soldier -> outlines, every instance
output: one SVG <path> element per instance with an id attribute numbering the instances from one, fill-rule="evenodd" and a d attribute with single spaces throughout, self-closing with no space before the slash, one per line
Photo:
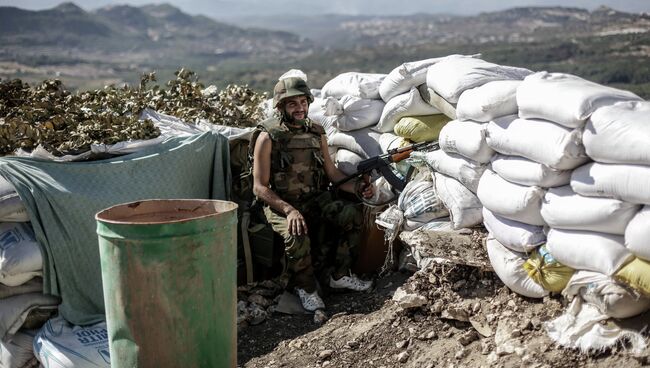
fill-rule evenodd
<path id="1" fill-rule="evenodd" d="M 327 189 L 330 183 L 346 177 L 334 164 L 329 156 L 325 132 L 322 126 L 308 118 L 308 108 L 314 99 L 305 81 L 297 76 L 278 81 L 274 89 L 273 105 L 279 115 L 266 120 L 259 125 L 251 142 L 253 149 L 253 193 L 265 204 L 264 213 L 275 232 L 279 233 L 284 239 L 286 267 L 291 275 L 290 283 L 294 286 L 304 308 L 310 312 L 326 307 L 318 293 L 314 269 L 327 254 L 325 235 L 338 237 L 341 244 L 336 244 L 336 265 L 328 280 L 329 287 L 359 291 L 369 290 L 373 282 L 362 280 L 350 272 L 351 254 L 360 239 L 361 215 L 360 204 L 335 199 Z M 375 188 L 362 182 L 349 182 L 339 187 L 343 190 L 371 198 Z"/>

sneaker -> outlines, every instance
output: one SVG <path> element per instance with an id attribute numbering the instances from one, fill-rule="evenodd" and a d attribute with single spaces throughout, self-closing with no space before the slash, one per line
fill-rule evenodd
<path id="1" fill-rule="evenodd" d="M 342 289 L 344 288 L 356 291 L 365 291 L 371 288 L 373 283 L 372 281 L 366 281 L 359 278 L 354 274 L 350 273 L 349 277 L 348 275 L 344 276 L 337 280 L 330 276 L 329 287 L 337 289 Z"/>
<path id="2" fill-rule="evenodd" d="M 323 301 L 316 290 L 311 293 L 306 292 L 304 289 L 296 288 L 297 295 L 299 296 L 302 305 L 304 309 L 308 311 L 313 312 L 319 309 L 324 309 L 325 305 Z"/>

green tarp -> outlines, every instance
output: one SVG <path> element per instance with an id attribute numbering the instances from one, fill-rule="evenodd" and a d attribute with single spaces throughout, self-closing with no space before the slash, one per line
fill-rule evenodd
<path id="1" fill-rule="evenodd" d="M 228 140 L 222 135 L 209 132 L 193 136 L 169 139 L 160 144 L 136 153 L 107 160 L 88 162 L 65 163 L 18 157 L 0 158 L 0 174 L 13 184 L 26 206 L 38 241 L 42 247 L 44 258 L 44 292 L 61 296 L 60 314 L 71 323 L 82 325 L 95 323 L 105 318 L 95 214 L 101 210 L 117 204 L 146 199 L 229 199 L 230 177 Z"/>

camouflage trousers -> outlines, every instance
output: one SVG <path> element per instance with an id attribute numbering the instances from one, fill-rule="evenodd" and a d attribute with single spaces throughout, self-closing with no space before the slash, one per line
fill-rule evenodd
<path id="1" fill-rule="evenodd" d="M 290 281 L 294 286 L 303 288 L 310 292 L 316 288 L 315 275 L 322 276 L 333 273 L 341 275 L 347 274 L 358 249 L 363 218 L 362 213 L 362 204 L 333 198 L 330 192 L 324 192 L 296 208 L 303 214 L 307 223 L 308 235 L 292 236 L 288 230 L 288 222 L 285 216 L 267 206 L 263 208 L 265 216 L 274 231 L 284 238 L 285 268 L 291 278 Z"/>

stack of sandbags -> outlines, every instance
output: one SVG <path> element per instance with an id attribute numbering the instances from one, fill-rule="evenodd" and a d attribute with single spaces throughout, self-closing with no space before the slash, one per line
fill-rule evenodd
<path id="1" fill-rule="evenodd" d="M 459 99 L 462 93 L 470 89 L 482 86 L 490 82 L 495 81 L 521 80 L 532 73 L 529 69 L 498 65 L 477 58 L 467 57 L 448 57 L 438 63 L 431 65 L 428 69 L 426 75 L 426 83 L 428 87 L 448 102 L 452 104 L 460 103 Z M 457 105 L 457 110 L 461 107 Z"/>
<path id="2" fill-rule="evenodd" d="M 26 208 L 12 185 L 0 176 L 0 366 L 14 368 L 23 366 L 33 360 L 32 345 L 34 333 L 31 329 L 40 327 L 55 310 L 60 302 L 59 298 L 43 294 L 42 274 L 43 262 L 40 248 L 35 239 Z"/>
<path id="3" fill-rule="evenodd" d="M 453 106 L 455 119 L 444 126 L 440 132 L 439 137 L 441 152 L 434 152 L 428 155 L 427 162 L 436 172 L 436 184 L 441 186 L 438 190 L 440 195 L 450 200 L 462 194 L 463 200 L 454 200 L 450 203 L 445 202 L 450 210 L 452 219 L 463 217 L 472 219 L 472 221 L 453 221 L 456 226 L 474 226 L 482 221 L 482 207 L 476 195 L 479 181 L 495 152 L 487 145 L 486 136 L 487 122 L 494 118 L 517 113 L 516 89 L 523 78 L 532 72 L 526 69 L 496 65 L 477 58 L 465 57 L 449 57 L 429 67 L 426 76 L 426 84 L 428 88 L 429 96 L 434 96 L 439 105 L 441 99 Z M 446 190 L 452 187 L 452 182 L 456 196 L 445 195 Z"/>
<path id="4" fill-rule="evenodd" d="M 625 247 L 622 236 L 629 221 L 640 208 L 637 204 L 627 203 L 612 196 L 608 198 L 596 198 L 586 195 L 588 191 L 579 192 L 573 184 L 572 178 L 595 164 L 582 165 L 589 162 L 582 140 L 582 129 L 588 119 L 597 108 L 622 100 L 634 100 L 639 98 L 630 93 L 599 85 L 571 75 L 542 73 L 527 76 L 516 89 L 516 103 L 518 115 L 493 119 L 487 126 L 487 141 L 489 146 L 499 153 L 492 161 L 492 168 L 484 173 L 479 186 L 478 194 L 483 204 L 495 216 L 486 216 L 485 226 L 514 252 L 529 252 L 540 261 L 538 244 L 543 242 L 543 226 L 549 226 L 545 250 L 556 265 L 578 270 L 587 270 L 611 276 L 633 257 Z M 567 270 L 552 291 L 542 277 L 535 280 L 549 291 L 559 292 L 573 274 Z M 497 233 L 497 215 L 512 222 L 509 231 L 504 227 Z M 526 230 L 525 237 L 515 235 L 514 239 L 527 239 L 526 243 L 514 244 L 512 235 Z M 531 278 L 540 268 L 530 267 Z M 584 179 L 593 182 L 593 178 Z"/>
<path id="5" fill-rule="evenodd" d="M 425 159 L 427 163 L 434 171 L 436 190 L 449 210 L 451 219 L 455 229 L 474 226 L 482 223 L 482 206 L 476 194 L 478 187 L 479 180 L 486 168 L 494 152 L 487 144 L 485 133 L 485 124 L 472 121 L 453 120 L 443 127 L 439 137 L 440 151 L 431 152 L 426 154 Z"/>
<path id="6" fill-rule="evenodd" d="M 326 83 L 321 91 L 322 100 L 316 100 L 310 106 L 309 117 L 322 124 L 326 131 L 330 152 L 337 167 L 346 174 L 351 174 L 355 172 L 358 163 L 364 159 L 381 154 L 378 142 L 381 134 L 371 129 L 378 123 L 385 105 L 379 94 L 379 86 L 386 75 L 380 74 L 348 72 L 339 75 Z"/>
<path id="7" fill-rule="evenodd" d="M 442 110 L 428 102 L 429 98 L 426 88 L 426 78 L 428 68 L 447 59 L 468 58 L 467 56 L 453 55 L 447 57 L 435 58 L 405 63 L 392 70 L 382 82 L 379 89 L 381 97 L 386 103 L 380 119 L 375 129 L 383 133 L 393 133 L 404 138 L 410 142 L 416 143 L 437 140 L 441 129 L 451 118 L 444 114 Z M 422 95 L 422 91 L 427 92 L 426 100 Z"/>
<path id="8" fill-rule="evenodd" d="M 571 180 L 571 187 L 579 195 L 596 200 L 616 203 L 621 208 L 616 214 L 612 214 L 611 222 L 616 222 L 615 234 L 617 243 L 625 254 L 625 259 L 607 275 L 634 287 L 645 295 L 650 295 L 650 236 L 650 219 L 648 207 L 650 203 L 650 154 L 648 120 L 650 109 L 650 101 L 625 101 L 598 108 L 590 117 L 584 129 L 583 138 L 587 154 L 595 161 L 574 171 Z M 631 95 L 630 100 L 637 96 Z"/>
<path id="9" fill-rule="evenodd" d="M 472 56 L 454 55 L 443 57 L 433 58 L 411 62 L 407 62 L 393 69 L 382 81 L 379 87 L 379 93 L 382 99 L 386 102 L 399 95 L 408 92 L 414 87 L 420 86 L 426 82 L 428 70 L 431 66 L 448 59 L 467 58 Z"/>
<path id="10" fill-rule="evenodd" d="M 20 286 L 34 277 L 42 275 L 43 262 L 40 248 L 37 242 L 25 207 L 12 184 L 0 176 L 0 283 L 9 286 Z"/>

